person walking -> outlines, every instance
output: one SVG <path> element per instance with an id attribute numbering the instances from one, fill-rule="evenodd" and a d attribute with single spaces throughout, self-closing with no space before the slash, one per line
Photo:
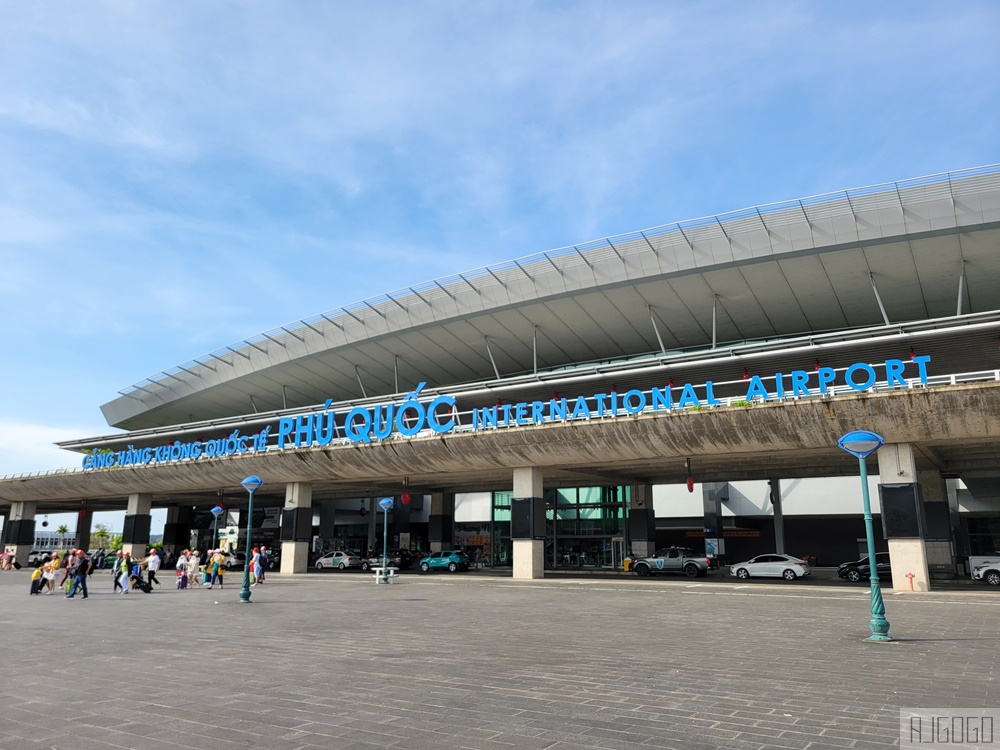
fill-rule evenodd
<path id="1" fill-rule="evenodd" d="M 120 559 L 119 567 L 120 575 L 120 583 L 122 590 L 122 595 L 127 595 L 130 589 L 129 584 L 129 578 L 132 573 L 132 561 L 128 552 L 122 550 L 122 555 Z"/>
<path id="2" fill-rule="evenodd" d="M 260 571 L 257 582 L 261 585 L 264 581 L 269 563 L 269 554 L 266 546 L 260 546 Z"/>
<path id="3" fill-rule="evenodd" d="M 63 575 L 58 585 L 61 589 L 65 586 L 70 577 L 70 571 L 75 567 L 76 559 L 76 550 L 71 548 L 63 558 L 60 566 L 63 571 Z"/>
<path id="4" fill-rule="evenodd" d="M 89 596 L 87 585 L 87 578 L 92 569 L 92 562 L 86 555 L 85 551 L 79 550 L 76 557 L 76 561 L 72 570 L 73 580 L 70 590 L 66 597 L 68 599 L 74 598 L 78 586 L 82 591 L 82 599 L 87 599 Z"/>
<path id="5" fill-rule="evenodd" d="M 177 578 L 177 589 L 186 589 L 188 584 L 187 571 L 187 564 L 189 552 L 188 550 L 183 550 L 178 556 L 175 566 Z"/>
<path id="6" fill-rule="evenodd" d="M 114 582 L 113 593 L 116 593 L 122 586 L 120 576 L 121 561 L 122 555 L 122 550 L 118 549 L 115 553 L 115 558 L 111 565 L 111 569 L 113 581 Z"/>
<path id="7" fill-rule="evenodd" d="M 251 562 L 250 570 L 253 581 L 250 586 L 257 586 L 260 581 L 261 562 L 260 561 L 261 557 L 259 548 L 254 547 Z"/>
<path id="8" fill-rule="evenodd" d="M 161 559 L 157 552 L 157 548 L 151 548 L 150 553 L 144 561 L 148 571 L 148 582 L 151 588 L 154 583 L 160 588 L 160 582 L 156 579 L 156 574 L 160 567 Z"/>
<path id="9" fill-rule="evenodd" d="M 57 553 L 46 563 L 42 566 L 43 572 L 44 587 L 46 588 L 46 595 L 50 595 L 54 593 L 56 575 L 60 565 L 60 560 Z"/>
<path id="10" fill-rule="evenodd" d="M 217 581 L 221 590 L 224 588 L 225 557 L 220 550 L 214 550 L 212 555 L 208 563 L 208 571 L 211 575 L 209 589 L 213 588 Z"/>
<path id="11" fill-rule="evenodd" d="M 192 550 L 188 557 L 186 574 L 188 578 L 189 587 L 197 586 L 200 588 L 202 584 L 200 580 L 200 557 L 197 550 Z"/>

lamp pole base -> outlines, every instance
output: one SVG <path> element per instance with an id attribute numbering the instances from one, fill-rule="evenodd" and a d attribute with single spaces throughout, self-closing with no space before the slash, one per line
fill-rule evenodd
<path id="1" fill-rule="evenodd" d="M 885 642 L 894 640 L 888 634 L 890 624 L 884 615 L 885 609 L 879 581 L 876 579 L 871 580 L 871 620 L 868 622 L 871 630 L 871 636 L 865 640 L 876 642 Z"/>

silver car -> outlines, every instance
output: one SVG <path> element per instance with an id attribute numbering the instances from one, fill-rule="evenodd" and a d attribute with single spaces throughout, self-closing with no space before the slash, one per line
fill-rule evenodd
<path id="1" fill-rule="evenodd" d="M 752 577 L 778 577 L 790 580 L 811 575 L 810 565 L 803 560 L 788 555 L 775 553 L 771 554 L 760 555 L 748 561 L 735 564 L 731 568 L 731 574 L 740 579 L 746 579 Z"/>
<path id="2" fill-rule="evenodd" d="M 345 551 L 335 551 L 326 554 L 318 559 L 314 564 L 315 569 L 318 570 L 335 568 L 341 570 L 352 568 L 361 568 L 363 562 L 361 557 L 353 553 Z"/>

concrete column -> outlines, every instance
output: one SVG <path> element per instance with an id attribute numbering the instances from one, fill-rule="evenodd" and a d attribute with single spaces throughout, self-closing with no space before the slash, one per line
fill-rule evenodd
<path id="1" fill-rule="evenodd" d="M 723 535 L 722 502 L 728 499 L 729 486 L 727 482 L 710 482 L 702 484 L 705 538 L 705 554 L 709 557 L 724 557 L 726 553 Z"/>
<path id="2" fill-rule="evenodd" d="M 151 520 L 150 516 L 152 495 L 144 493 L 137 493 L 129 496 L 122 537 L 123 543 L 122 549 L 128 553 L 134 558 L 142 558 L 146 556 L 149 541 Z"/>
<path id="3" fill-rule="evenodd" d="M 917 471 L 917 480 L 921 488 L 925 525 L 925 544 L 929 574 L 931 579 L 951 579 L 955 577 L 956 570 L 955 553 L 955 542 L 946 481 L 937 469 Z"/>
<path id="4" fill-rule="evenodd" d="M 653 501 L 652 485 L 646 484 L 637 484 L 631 486 L 631 496 L 629 504 L 629 531 L 630 551 L 640 557 L 648 557 L 654 553 L 656 541 L 655 516 Z"/>
<path id="5" fill-rule="evenodd" d="M 377 515 L 376 511 L 377 505 L 375 498 L 370 497 L 365 500 L 368 516 L 367 514 L 368 524 L 368 549 L 375 549 L 377 538 Z"/>
<path id="6" fill-rule="evenodd" d="M 398 536 L 398 547 L 408 549 L 410 548 L 410 532 L 411 528 L 410 517 L 410 504 L 403 505 L 401 495 L 394 497 L 394 507 L 392 511 L 392 522 L 390 530 L 390 547 L 393 546 L 391 541 L 393 536 Z"/>
<path id="7" fill-rule="evenodd" d="M 523 539 L 513 539 L 513 578 L 518 579 L 538 579 L 544 577 L 544 539 Z M 540 503 L 543 496 L 543 474 L 541 469 L 537 467 L 514 468 L 513 475 L 513 498 L 538 498 Z M 544 535 L 544 528 L 539 532 L 536 528 L 535 535 Z"/>
<path id="8" fill-rule="evenodd" d="M 336 529 L 336 519 L 337 511 L 335 502 L 331 500 L 320 500 L 316 502 L 316 510 L 318 510 L 319 520 L 319 538 L 326 540 L 334 540 L 337 538 Z"/>
<path id="9" fill-rule="evenodd" d="M 312 485 L 308 483 L 287 483 L 281 534 L 281 573 L 294 574 L 307 572 L 311 538 L 312 520 Z M 289 528 L 284 527 L 287 522 Z"/>
<path id="10" fill-rule="evenodd" d="M 27 566 L 29 554 L 34 544 L 36 503 L 32 502 L 12 502 L 10 510 L 10 514 L 4 526 L 4 546 L 6 551 L 14 552 L 15 560 L 23 566 Z"/>
<path id="11" fill-rule="evenodd" d="M 176 555 L 190 546 L 192 515 L 191 507 L 170 506 L 167 510 L 167 515 L 164 527 L 162 546 Z"/>
<path id="12" fill-rule="evenodd" d="M 454 525 L 455 497 L 454 493 L 444 493 L 439 492 L 430 494 L 431 506 L 428 521 L 428 539 L 430 551 L 435 552 L 452 548 L 454 544 Z"/>
<path id="13" fill-rule="evenodd" d="M 78 513 L 75 537 L 75 543 L 78 549 L 86 551 L 90 551 L 92 523 L 93 517 L 91 511 L 86 508 L 82 508 Z"/>
<path id="14" fill-rule="evenodd" d="M 892 570 L 892 587 L 895 592 L 918 592 L 927 591 L 929 587 L 929 577 L 925 539 L 906 538 L 904 539 L 889 539 L 888 543 Z M 912 444 L 885 444 L 876 454 L 881 484 L 917 483 L 917 478 L 913 448 Z M 912 587 L 911 579 L 907 574 L 912 574 Z"/>
<path id="15" fill-rule="evenodd" d="M 770 487 L 770 498 L 772 504 L 776 553 L 781 554 L 785 554 L 783 515 L 780 479 L 776 478 L 768 479 Z"/>

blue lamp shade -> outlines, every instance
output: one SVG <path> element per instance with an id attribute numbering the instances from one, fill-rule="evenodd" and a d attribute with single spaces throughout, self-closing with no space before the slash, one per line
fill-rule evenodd
<path id="1" fill-rule="evenodd" d="M 847 433 L 838 440 L 838 446 L 847 452 L 859 458 L 865 458 L 878 450 L 884 443 L 884 439 L 876 433 L 869 431 L 859 430 Z"/>
<path id="2" fill-rule="evenodd" d="M 226 512 L 222 507 L 217 505 L 211 509 L 212 515 L 217 518 Z"/>
<path id="3" fill-rule="evenodd" d="M 379 500 L 378 506 L 385 511 L 392 509 L 394 505 L 394 500 L 390 497 L 386 497 Z"/>
<path id="4" fill-rule="evenodd" d="M 247 492 L 252 493 L 256 491 L 263 484 L 263 480 L 259 476 L 251 475 L 241 481 L 241 484 Z"/>

